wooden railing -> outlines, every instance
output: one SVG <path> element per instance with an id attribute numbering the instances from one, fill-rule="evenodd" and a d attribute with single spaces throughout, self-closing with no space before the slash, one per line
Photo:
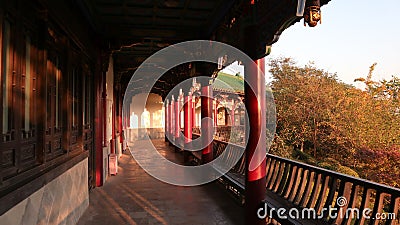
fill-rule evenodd
<path id="1" fill-rule="evenodd" d="M 395 224 L 395 220 L 390 220 L 386 217 L 396 217 L 398 224 L 400 214 L 399 210 L 400 206 L 400 190 L 395 188 L 324 169 L 291 160 L 268 154 L 267 157 L 267 186 L 268 193 L 277 195 L 295 207 L 300 208 L 314 209 L 319 219 L 332 224 L 384 224 Z M 337 212 L 342 212 L 342 216 L 330 217 L 327 211 L 322 211 L 331 209 Z M 269 200 L 267 195 L 267 200 L 273 205 L 277 198 Z M 358 210 L 358 214 L 349 215 L 354 210 Z M 385 219 L 375 218 L 377 216 Z M 364 213 L 368 215 L 361 215 Z"/>
<path id="2" fill-rule="evenodd" d="M 238 144 L 242 144 L 243 146 L 245 139 L 245 127 L 243 126 L 217 126 L 215 131 L 214 134 L 214 139 L 227 142 Z M 201 131 L 200 127 L 193 127 L 192 131 L 193 131 L 194 134 L 200 135 Z"/>
<path id="3" fill-rule="evenodd" d="M 269 154 L 267 154 L 266 169 L 266 184 L 267 194 L 265 200 L 266 205 L 277 210 L 284 207 L 287 216 L 281 215 L 279 216 L 276 212 L 271 214 L 272 219 L 277 222 L 284 224 L 362 224 L 400 224 L 400 189 L 357 178 L 347 175 Z M 228 189 L 243 200 L 244 194 L 245 160 L 243 155 L 233 168 L 219 180 L 225 184 Z M 214 156 L 218 158 L 227 147 L 234 153 L 225 156 L 227 161 L 244 152 L 243 146 L 232 144 L 214 139 Z M 315 212 L 315 215 L 309 215 L 307 219 L 303 217 L 294 219 L 287 214 L 291 208 L 296 209 L 301 214 L 303 209 L 306 213 Z M 337 212 L 337 216 L 330 215 L 328 210 Z"/>

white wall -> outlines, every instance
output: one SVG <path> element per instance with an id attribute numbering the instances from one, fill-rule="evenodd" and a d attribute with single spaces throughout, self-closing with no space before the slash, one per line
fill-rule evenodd
<path id="1" fill-rule="evenodd" d="M 54 225 L 63 224 L 76 224 L 89 205 L 88 176 L 88 160 L 87 158 L 74 166 L 58 177 L 53 180 L 5 213 L 0 216 L 0 225 L 14 225 L 37 224 L 50 224 Z"/>
<path id="2" fill-rule="evenodd" d="M 106 140 L 109 142 L 105 144 L 108 146 L 112 137 L 112 117 L 114 112 L 112 111 L 114 95 L 114 75 L 113 60 L 112 56 L 110 56 L 109 65 L 106 75 L 106 95 L 107 95 L 106 99 L 107 103 L 106 110 Z"/>
<path id="3" fill-rule="evenodd" d="M 111 149 L 110 142 L 112 139 L 112 123 L 113 113 L 116 113 L 112 111 L 113 106 L 114 102 L 113 103 L 114 95 L 114 76 L 113 59 L 111 55 L 110 56 L 108 69 L 106 73 L 106 113 L 106 119 L 105 124 L 106 122 L 105 141 L 106 139 L 105 147 L 103 147 L 103 180 L 106 181 L 108 177 L 109 169 L 109 154 L 111 153 Z"/>
<path id="4" fill-rule="evenodd" d="M 150 93 L 147 99 L 147 94 L 140 94 L 133 96 L 131 106 L 130 104 L 131 121 L 133 124 L 133 115 L 137 116 L 137 122 L 134 126 L 129 128 L 163 128 L 165 116 L 164 115 L 164 110 L 161 96 L 151 93 Z M 144 119 L 144 114 L 147 114 L 148 119 L 146 122 Z M 145 106 L 145 108 L 142 107 Z"/>

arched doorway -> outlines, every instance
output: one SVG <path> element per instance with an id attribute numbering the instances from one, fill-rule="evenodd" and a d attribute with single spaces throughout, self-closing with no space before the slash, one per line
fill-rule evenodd
<path id="1" fill-rule="evenodd" d="M 129 107 L 131 118 L 130 126 L 128 129 L 128 137 L 130 141 L 131 141 L 149 138 L 163 138 L 164 134 L 164 118 L 165 120 L 163 104 L 161 96 L 156 94 L 150 93 L 149 95 L 145 94 L 138 94 L 132 97 L 132 102 Z M 143 110 L 143 105 L 145 107 Z"/>

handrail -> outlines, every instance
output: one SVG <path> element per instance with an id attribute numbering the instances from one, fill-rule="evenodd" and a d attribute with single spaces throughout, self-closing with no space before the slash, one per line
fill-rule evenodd
<path id="1" fill-rule="evenodd" d="M 400 189 L 368 180 L 351 176 L 346 174 L 343 174 L 338 172 L 315 166 L 292 160 L 278 156 L 271 154 L 267 154 L 267 158 L 271 158 L 280 160 L 281 161 L 289 163 L 300 166 L 301 167 L 306 168 L 312 171 L 320 171 L 333 176 L 339 176 L 345 180 L 348 181 L 352 181 L 350 182 L 358 184 L 363 184 L 364 186 L 373 187 L 379 187 L 379 189 L 384 190 L 389 193 L 391 193 L 396 194 L 394 193 L 400 194 Z"/>
<path id="2" fill-rule="evenodd" d="M 343 174 L 338 172 L 315 166 L 282 157 L 267 153 L 267 158 L 277 159 L 277 160 L 285 162 L 296 165 L 301 167 L 306 168 L 312 171 L 318 171 L 323 172 L 328 175 L 336 176 L 340 176 L 343 180 L 350 181 L 359 185 L 361 184 L 365 186 L 372 187 L 379 187 L 378 189 L 386 191 L 387 193 L 400 194 L 400 189 L 368 180 L 351 176 L 346 174 Z M 218 143 L 226 145 L 228 144 L 231 146 L 238 148 L 242 148 L 241 152 L 242 150 L 243 152 L 244 147 L 240 145 L 223 141 L 219 140 L 214 140 L 214 143 Z M 192 134 L 198 136 L 200 136 L 197 134 Z"/>
<path id="3" fill-rule="evenodd" d="M 364 186 L 373 187 L 380 187 L 377 189 L 385 190 L 386 192 L 395 194 L 400 194 L 400 189 L 368 180 L 351 176 L 346 174 L 344 174 L 330 170 L 324 168 L 318 167 L 301 162 L 285 158 L 271 154 L 267 153 L 267 158 L 277 159 L 278 160 L 299 166 L 305 168 L 306 168 L 312 171 L 318 171 L 323 172 L 326 174 L 334 176 L 339 176 L 342 178 L 347 181 L 351 181 L 354 183 L 359 184 L 363 184 Z M 235 147 L 244 149 L 244 147 L 240 145 L 219 140 L 214 140 L 214 143 L 228 144 Z"/>
<path id="4" fill-rule="evenodd" d="M 302 208 L 310 208 L 314 209 L 318 215 L 322 215 L 322 210 L 329 207 L 337 209 L 341 209 L 346 212 L 347 209 L 357 209 L 361 212 L 365 209 L 370 209 L 371 215 L 375 215 L 379 213 L 394 214 L 398 220 L 400 216 L 400 189 L 344 174 L 310 165 L 270 154 L 267 154 L 266 167 L 266 187 L 269 194 L 273 193 L 284 201 L 289 202 L 293 207 Z M 372 217 L 368 220 L 365 218 L 329 218 L 329 215 L 324 215 L 323 220 L 330 223 L 341 224 L 348 224 L 353 221 L 356 224 L 363 224 L 368 221 L 371 224 L 378 224 L 379 221 Z M 230 148 L 237 148 L 239 153 L 243 153 L 243 146 L 238 145 L 219 140 L 214 140 L 214 156 L 216 157 L 220 155 L 225 147 L 229 144 Z M 242 175 L 244 184 L 244 157 L 242 157 L 230 171 Z M 339 199 L 345 199 L 345 205 L 340 204 Z M 392 224 L 392 220 L 387 219 L 384 224 Z M 268 203 L 269 195 L 265 197 Z"/>

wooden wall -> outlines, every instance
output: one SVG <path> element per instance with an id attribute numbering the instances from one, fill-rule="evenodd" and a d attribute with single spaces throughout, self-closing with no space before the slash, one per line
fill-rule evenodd
<path id="1" fill-rule="evenodd" d="M 88 158 L 88 180 L 89 186 L 95 185 L 94 122 L 95 113 L 95 104 L 99 94 L 94 92 L 95 87 L 103 86 L 95 82 L 102 82 L 95 76 L 101 76 L 100 44 L 101 39 L 95 35 L 75 6 L 69 1 L 41 1 L 15 0 L 11 1 L 0 1 L 0 71 L 1 75 L 0 96 L 0 154 L 1 159 L 0 184 L 0 199 L 2 203 L 0 209 L 0 215 L 30 194 L 34 192 L 36 188 L 26 187 L 30 182 L 48 173 L 52 173 L 58 166 L 84 155 Z M 3 204 L 3 199 L 10 199 L 6 196 L 14 196 L 13 200 Z M 19 195 L 15 196 L 17 188 Z"/>

